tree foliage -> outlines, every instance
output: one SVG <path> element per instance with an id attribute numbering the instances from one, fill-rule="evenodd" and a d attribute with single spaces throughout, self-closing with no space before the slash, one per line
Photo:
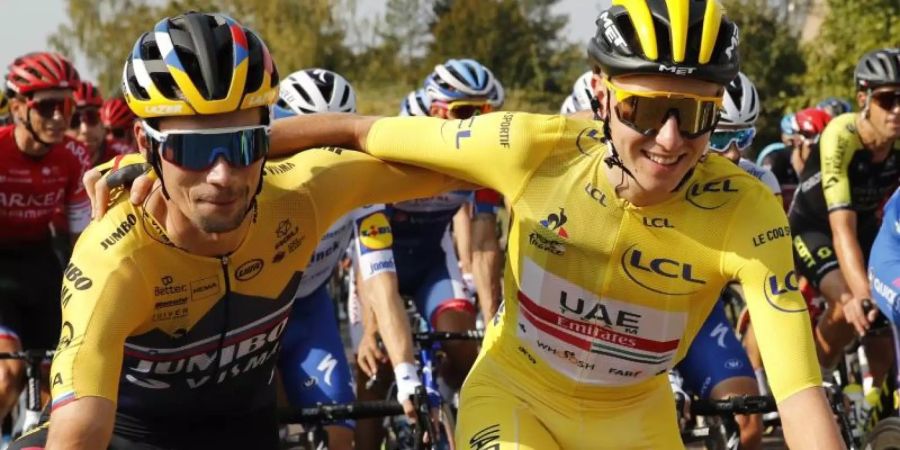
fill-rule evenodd
<path id="1" fill-rule="evenodd" d="M 760 118 L 757 123 L 758 134 L 757 141 L 761 146 L 780 139 L 779 122 L 790 100 L 801 94 L 802 90 L 798 77 L 806 71 L 805 63 L 799 44 L 799 32 L 787 24 L 790 19 L 773 8 L 767 7 L 768 0 L 727 0 L 725 4 L 728 17 L 740 27 L 740 42 L 741 71 L 745 73 L 756 86 L 760 96 L 762 107 Z"/>
<path id="2" fill-rule="evenodd" d="M 384 14 L 357 16 L 357 0 L 67 0 L 66 10 L 70 19 L 49 39 L 52 47 L 85 62 L 98 76 L 99 84 L 108 95 L 118 91 L 124 60 L 141 32 L 150 30 L 158 19 L 191 10 L 224 11 L 259 32 L 270 48 L 283 75 L 300 68 L 321 67 L 339 71 L 358 87 L 363 104 L 371 96 L 392 96 L 388 99 L 374 98 L 379 113 L 394 113 L 402 95 L 394 96 L 417 86 L 434 65 L 449 58 L 472 57 L 487 65 L 507 88 L 508 106 L 547 112 L 557 109 L 578 74 L 587 69 L 583 42 L 569 43 L 563 36 L 568 20 L 553 9 L 561 0 L 387 0 Z M 724 0 L 730 18 L 740 25 L 742 69 L 757 84 L 764 106 L 758 127 L 760 144 L 777 138 L 777 122 L 784 111 L 808 106 L 829 95 L 851 97 L 853 88 L 852 71 L 860 56 L 871 49 L 900 45 L 900 2 L 887 0 Z M 825 14 L 817 38 L 801 47 L 799 32 L 809 15 Z M 816 9 L 821 2 L 827 7 L 823 10 Z"/>
<path id="3" fill-rule="evenodd" d="M 119 91 L 123 65 L 140 33 L 150 31 L 159 19 L 192 10 L 221 11 L 240 18 L 241 23 L 260 33 L 275 57 L 280 70 L 285 73 L 301 68 L 319 66 L 337 70 L 346 69 L 350 64 L 350 53 L 344 45 L 344 31 L 333 15 L 333 0 L 305 0 L 301 2 L 290 0 L 175 0 L 162 3 L 150 0 L 68 0 L 67 7 L 69 22 L 62 25 L 50 38 L 51 46 L 67 54 L 85 58 L 88 64 L 97 71 L 99 84 L 106 94 Z"/>
<path id="4" fill-rule="evenodd" d="M 803 48 L 809 70 L 802 76 L 803 93 L 792 100 L 795 107 L 801 107 L 813 104 L 826 97 L 837 96 L 849 99 L 853 98 L 855 89 L 853 75 L 856 64 L 866 52 L 880 48 L 900 46 L 900 3 L 896 0 L 825 0 L 828 10 L 817 37 Z"/>

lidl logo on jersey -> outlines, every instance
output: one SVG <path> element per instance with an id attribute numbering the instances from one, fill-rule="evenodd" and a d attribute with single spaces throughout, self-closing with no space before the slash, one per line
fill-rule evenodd
<path id="1" fill-rule="evenodd" d="M 357 220 L 359 231 L 359 240 L 361 244 L 361 253 L 365 254 L 366 252 L 388 249 L 393 243 L 393 237 L 391 227 L 386 215 L 381 211 Z"/>
<path id="2" fill-rule="evenodd" d="M 568 234 L 566 230 L 563 226 L 567 221 L 567 217 L 564 212 L 564 208 L 559 208 L 559 214 L 553 213 L 549 214 L 546 219 L 540 221 L 539 223 L 545 228 L 553 232 L 558 236 L 564 238 L 568 238 Z"/>
<path id="3" fill-rule="evenodd" d="M 708 210 L 712 210 L 720 208 L 736 197 L 735 194 L 739 192 L 736 182 L 729 178 L 705 182 L 696 182 L 689 186 L 685 193 L 685 199 L 693 205 L 701 209 Z"/>
<path id="4" fill-rule="evenodd" d="M 659 294 L 670 295 L 687 295 L 696 293 L 703 289 L 707 282 L 696 273 L 693 264 L 682 262 L 670 257 L 664 257 L 647 253 L 635 244 L 629 247 L 622 253 L 621 266 L 628 277 L 642 288 Z"/>
<path id="5" fill-rule="evenodd" d="M 793 295 L 794 302 L 786 301 L 784 296 L 791 292 L 798 292 L 799 288 L 799 283 L 796 274 L 794 270 L 790 270 L 785 276 L 779 276 L 770 272 L 765 278 L 763 289 L 764 295 L 768 303 L 778 311 L 791 313 L 794 312 L 807 312 L 807 305 L 800 295 Z"/>

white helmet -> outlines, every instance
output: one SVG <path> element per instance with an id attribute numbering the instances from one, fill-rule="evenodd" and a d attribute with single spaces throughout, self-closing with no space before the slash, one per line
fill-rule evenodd
<path id="1" fill-rule="evenodd" d="M 353 88 L 345 78 L 334 72 L 323 69 L 305 69 L 293 73 L 281 81 L 278 101 L 275 108 L 275 117 L 282 117 L 291 115 L 330 112 L 356 112 L 356 95 Z"/>
<path id="2" fill-rule="evenodd" d="M 476 97 L 489 97 L 491 89 L 495 87 L 494 77 L 491 71 L 478 62 L 472 59 L 451 59 L 444 63 L 436 65 L 433 73 L 426 78 L 424 87 L 429 97 L 433 100 L 438 100 L 450 102 L 458 100 Z"/>
<path id="3" fill-rule="evenodd" d="M 758 117 L 760 104 L 757 91 L 755 87 L 748 77 L 741 72 L 739 72 L 737 77 L 732 80 L 726 88 L 723 101 L 723 108 L 720 114 L 718 125 L 724 125 L 746 127 L 753 127 Z"/>
<path id="4" fill-rule="evenodd" d="M 411 92 L 405 97 L 401 104 L 400 116 L 430 116 L 430 110 L 431 100 L 425 93 L 424 88 Z"/>
<path id="5" fill-rule="evenodd" d="M 577 79 L 573 87 L 573 95 L 580 109 L 578 110 L 587 110 L 592 109 L 591 101 L 595 98 L 591 84 L 594 73 L 591 71 L 587 71 Z"/>
<path id="6" fill-rule="evenodd" d="M 571 95 L 567 96 L 565 100 L 560 109 L 560 114 L 568 115 L 580 111 L 584 109 L 579 109 L 577 100 L 575 99 L 574 94 Z"/>
<path id="7" fill-rule="evenodd" d="M 493 78 L 493 87 L 488 95 L 488 100 L 491 105 L 493 110 L 498 110 L 503 107 L 505 100 L 505 91 L 502 85 L 497 78 Z"/>

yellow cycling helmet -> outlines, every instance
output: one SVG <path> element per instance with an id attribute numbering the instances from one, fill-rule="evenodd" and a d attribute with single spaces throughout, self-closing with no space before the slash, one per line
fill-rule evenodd
<path id="1" fill-rule="evenodd" d="M 174 116 L 215 114 L 272 105 L 277 100 L 279 80 L 277 69 L 265 44 L 256 34 L 224 14 L 189 12 L 159 21 L 151 32 L 146 32 L 138 39 L 126 61 L 123 76 L 123 93 L 130 108 L 139 118 Z"/>
<path id="2" fill-rule="evenodd" d="M 738 27 L 724 16 L 724 10 L 717 0 L 613 0 L 610 8 L 602 12 L 596 21 L 597 32 L 588 45 L 588 53 L 592 61 L 596 64 L 610 77 L 632 74 L 665 74 L 708 81 L 724 86 L 736 77 L 739 69 L 738 37 Z"/>

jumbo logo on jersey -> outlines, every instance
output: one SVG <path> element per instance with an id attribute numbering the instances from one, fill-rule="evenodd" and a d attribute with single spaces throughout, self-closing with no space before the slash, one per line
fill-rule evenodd
<path id="1" fill-rule="evenodd" d="M 796 295 L 793 298 L 801 301 L 790 304 L 782 300 L 783 296 L 791 292 L 797 292 L 799 289 L 799 283 L 796 274 L 794 270 L 790 270 L 785 276 L 778 276 L 770 272 L 765 278 L 763 292 L 768 303 L 777 310 L 788 313 L 807 312 L 807 306 L 800 296 Z"/>
<path id="2" fill-rule="evenodd" d="M 385 214 L 381 212 L 377 212 L 366 217 L 359 221 L 359 239 L 363 247 L 362 252 L 382 250 L 390 247 L 393 243 L 393 236 L 390 224 Z"/>
<path id="3" fill-rule="evenodd" d="M 706 283 L 706 281 L 696 277 L 693 264 L 681 262 L 671 258 L 657 257 L 647 255 L 634 244 L 627 248 L 623 253 L 621 259 L 621 265 L 626 275 L 639 286 L 656 293 L 668 295 L 689 295 L 700 291 Z"/>
<path id="4" fill-rule="evenodd" d="M 701 209 L 708 210 L 718 209 L 728 203 L 731 199 L 735 198 L 735 193 L 739 192 L 735 183 L 729 178 L 702 183 L 698 182 L 693 183 L 685 192 L 685 199 L 693 205 Z"/>

